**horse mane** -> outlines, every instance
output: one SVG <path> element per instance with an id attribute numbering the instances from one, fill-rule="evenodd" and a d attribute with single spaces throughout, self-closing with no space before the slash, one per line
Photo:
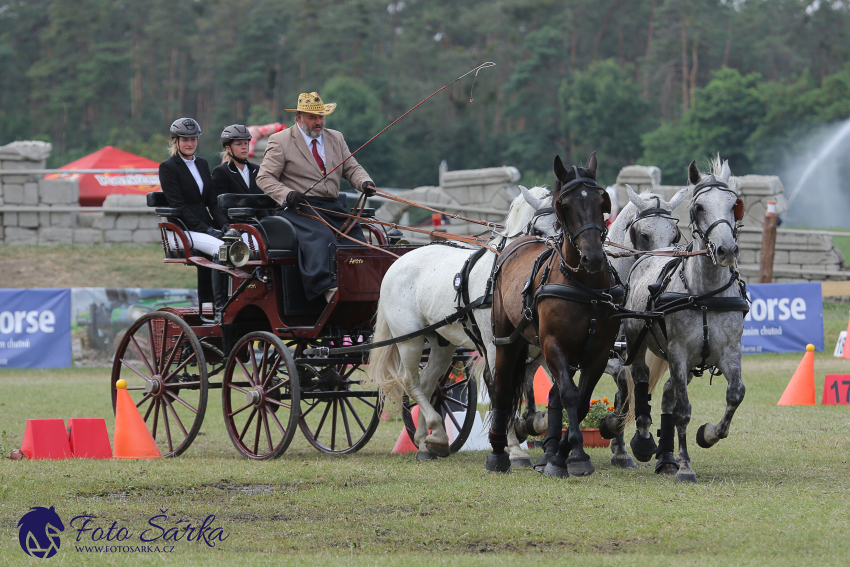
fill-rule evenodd
<path id="1" fill-rule="evenodd" d="M 726 161 L 722 160 L 720 154 L 718 153 L 710 160 L 709 167 L 709 172 L 701 175 L 701 182 L 707 181 L 712 174 L 718 179 L 720 179 L 722 175 L 724 163 L 728 166 L 728 160 Z M 729 188 L 738 194 L 737 183 L 731 175 L 728 182 Z"/>
<path id="2" fill-rule="evenodd" d="M 535 211 L 525 200 L 520 193 L 511 203 L 508 214 L 505 219 L 505 234 L 513 235 L 523 230 L 527 224 L 531 221 Z M 539 186 L 535 186 L 528 190 L 535 198 L 547 198 L 551 197 L 549 190 L 545 187 Z"/>

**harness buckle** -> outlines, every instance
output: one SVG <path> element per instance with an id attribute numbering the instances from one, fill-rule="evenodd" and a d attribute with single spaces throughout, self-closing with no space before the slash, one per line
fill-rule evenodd
<path id="1" fill-rule="evenodd" d="M 526 320 L 531 321 L 533 320 L 533 312 L 532 307 L 528 306 L 524 308 L 523 313 L 524 316 Z"/>

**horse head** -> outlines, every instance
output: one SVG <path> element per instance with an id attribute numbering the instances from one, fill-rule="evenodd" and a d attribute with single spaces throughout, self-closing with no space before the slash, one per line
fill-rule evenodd
<path id="1" fill-rule="evenodd" d="M 701 174 L 694 161 L 690 163 L 688 171 L 689 183 L 694 186 L 690 212 L 690 226 L 695 239 L 699 239 L 701 245 L 706 247 L 713 262 L 724 267 L 735 265 L 739 254 L 739 248 L 737 242 L 737 222 L 741 220 L 744 211 L 743 202 L 737 195 L 735 184 L 731 179 L 731 171 L 727 161 L 721 162 L 719 154 L 712 164 L 712 171 L 707 174 Z"/>
<path id="2" fill-rule="evenodd" d="M 521 195 L 515 198 L 511 204 L 510 211 L 506 220 L 506 233 L 510 235 L 516 235 L 520 233 L 536 236 L 554 236 L 560 232 L 560 226 L 552 204 L 552 194 L 544 187 L 533 187 L 529 189 L 521 185 L 519 187 Z"/>
<path id="3" fill-rule="evenodd" d="M 681 240 L 681 233 L 677 224 L 679 220 L 670 215 L 683 201 L 689 189 L 685 188 L 676 193 L 668 203 L 660 196 L 650 192 L 644 192 L 639 195 L 632 190 L 631 186 L 626 185 L 629 198 L 631 203 L 635 208 L 631 211 L 622 210 L 621 215 L 626 216 L 627 223 L 626 228 L 629 232 L 632 247 L 639 250 L 654 250 L 671 246 Z"/>
<path id="4" fill-rule="evenodd" d="M 595 151 L 591 156 L 585 169 L 574 166 L 569 170 L 565 168 L 559 156 L 554 157 L 554 171 L 556 178 L 553 194 L 553 201 L 556 213 L 567 241 L 579 253 L 581 266 L 592 275 L 598 273 L 607 265 L 603 244 L 607 234 L 603 213 L 610 213 L 611 205 L 610 198 L 603 188 L 596 183 L 597 163 Z"/>

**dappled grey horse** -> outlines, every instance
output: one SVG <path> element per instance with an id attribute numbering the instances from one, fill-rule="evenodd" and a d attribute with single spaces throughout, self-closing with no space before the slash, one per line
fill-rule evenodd
<path id="1" fill-rule="evenodd" d="M 631 311 L 664 312 L 663 319 L 645 320 L 629 317 L 624 324 L 630 358 L 634 358 L 631 375 L 634 381 L 637 432 L 631 443 L 632 452 L 638 460 L 647 461 L 654 455 L 657 459 L 656 473 L 675 474 L 677 481 L 697 482 L 687 449 L 686 434 L 691 414 L 687 388 L 691 378 L 708 370 L 713 374 L 721 373 L 727 378 L 726 411 L 718 424 L 706 423 L 697 432 L 697 444 L 707 448 L 728 436 L 731 420 L 745 393 L 741 372 L 741 341 L 744 315 L 748 309 L 744 287 L 735 268 L 739 252 L 737 241 L 737 223 L 743 215 L 743 203 L 737 196 L 728 164 L 717 157 L 710 174 L 702 176 L 694 163 L 689 165 L 689 184 L 694 186 L 690 208 L 690 223 L 696 247 L 708 251 L 703 255 L 671 259 L 663 257 L 643 257 L 634 264 L 629 277 L 630 292 L 625 307 Z M 667 360 L 670 368 L 670 377 L 664 388 L 658 446 L 650 433 L 649 376 L 644 357 L 646 349 Z M 679 450 L 674 459 L 674 427 L 678 436 Z M 605 420 L 613 427 L 618 417 L 613 416 Z"/>

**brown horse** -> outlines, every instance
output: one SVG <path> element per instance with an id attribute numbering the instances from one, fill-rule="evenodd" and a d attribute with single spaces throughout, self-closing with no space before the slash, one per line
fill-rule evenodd
<path id="1" fill-rule="evenodd" d="M 593 153 L 586 168 L 565 168 L 559 157 L 554 160 L 555 181 L 552 200 L 564 232 L 557 240 L 528 237 L 517 240 L 502 253 L 494 287 L 493 321 L 496 350 L 493 406 L 489 439 L 493 450 L 487 458 L 486 469 L 492 472 L 510 472 L 510 460 L 505 451 L 507 426 L 514 418 L 522 395 L 525 355 L 529 344 L 539 345 L 554 381 L 553 394 L 557 392 L 569 418 L 569 429 L 561 439 L 557 454 L 551 455 L 544 471 L 549 476 L 590 475 L 595 470 L 584 449 L 579 424 L 588 412 L 592 393 L 605 368 L 619 328 L 619 321 L 610 318 L 616 304 L 623 303 L 624 289 L 615 284 L 602 244 L 607 234 L 602 213 L 610 211 L 610 199 L 596 181 L 597 160 Z M 572 378 L 577 369 L 581 372 L 578 387 Z"/>

